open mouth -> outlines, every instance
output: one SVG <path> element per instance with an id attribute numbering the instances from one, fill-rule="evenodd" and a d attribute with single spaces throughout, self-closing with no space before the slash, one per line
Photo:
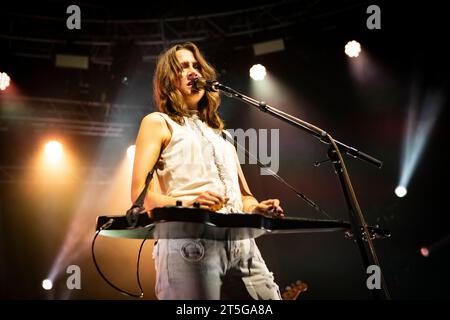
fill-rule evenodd
<path id="1" fill-rule="evenodd" d="M 195 92 L 196 93 L 200 92 L 200 89 L 193 87 L 193 82 L 192 80 L 188 82 L 187 81 L 187 85 L 186 83 L 187 87 L 189 87 L 191 90 L 191 92 Z"/>
<path id="2" fill-rule="evenodd" d="M 187 86 L 192 86 L 195 80 L 196 82 L 198 79 L 198 77 L 196 76 L 189 76 L 188 79 L 189 81 L 187 82 Z"/>

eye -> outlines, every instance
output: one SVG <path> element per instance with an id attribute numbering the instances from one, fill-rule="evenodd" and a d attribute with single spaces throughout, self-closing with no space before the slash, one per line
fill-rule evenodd
<path id="1" fill-rule="evenodd" d="M 201 68 L 200 64 L 196 63 L 193 64 L 194 69 L 198 70 L 196 71 L 201 71 Z"/>

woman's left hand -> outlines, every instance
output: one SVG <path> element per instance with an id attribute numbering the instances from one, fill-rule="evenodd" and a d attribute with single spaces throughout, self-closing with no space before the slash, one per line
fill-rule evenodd
<path id="1" fill-rule="evenodd" d="M 280 218 L 284 217 L 284 210 L 281 208 L 279 199 L 270 199 L 259 202 L 253 209 L 251 213 L 255 213 L 264 215 L 270 217 L 275 217 Z"/>

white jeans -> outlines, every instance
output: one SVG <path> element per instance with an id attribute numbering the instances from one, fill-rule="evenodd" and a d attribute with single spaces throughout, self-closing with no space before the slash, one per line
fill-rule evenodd
<path id="1" fill-rule="evenodd" d="M 234 241 L 221 241 L 201 239 L 160 239 L 154 247 L 153 256 L 155 260 L 156 276 L 156 296 L 160 299 L 183 299 L 208 300 L 231 299 L 278 300 L 281 298 L 278 286 L 274 281 L 273 275 L 268 269 L 254 240 L 250 239 Z"/>

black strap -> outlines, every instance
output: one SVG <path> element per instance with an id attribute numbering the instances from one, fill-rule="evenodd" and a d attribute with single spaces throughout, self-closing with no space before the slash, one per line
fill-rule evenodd
<path id="1" fill-rule="evenodd" d="M 148 173 L 148 174 L 146 178 L 145 186 L 139 196 L 133 204 L 131 208 L 126 212 L 126 216 L 128 224 L 131 227 L 136 227 L 137 223 L 138 223 L 139 215 L 145 211 L 144 204 L 146 193 L 153 176 L 154 169 Z"/>

